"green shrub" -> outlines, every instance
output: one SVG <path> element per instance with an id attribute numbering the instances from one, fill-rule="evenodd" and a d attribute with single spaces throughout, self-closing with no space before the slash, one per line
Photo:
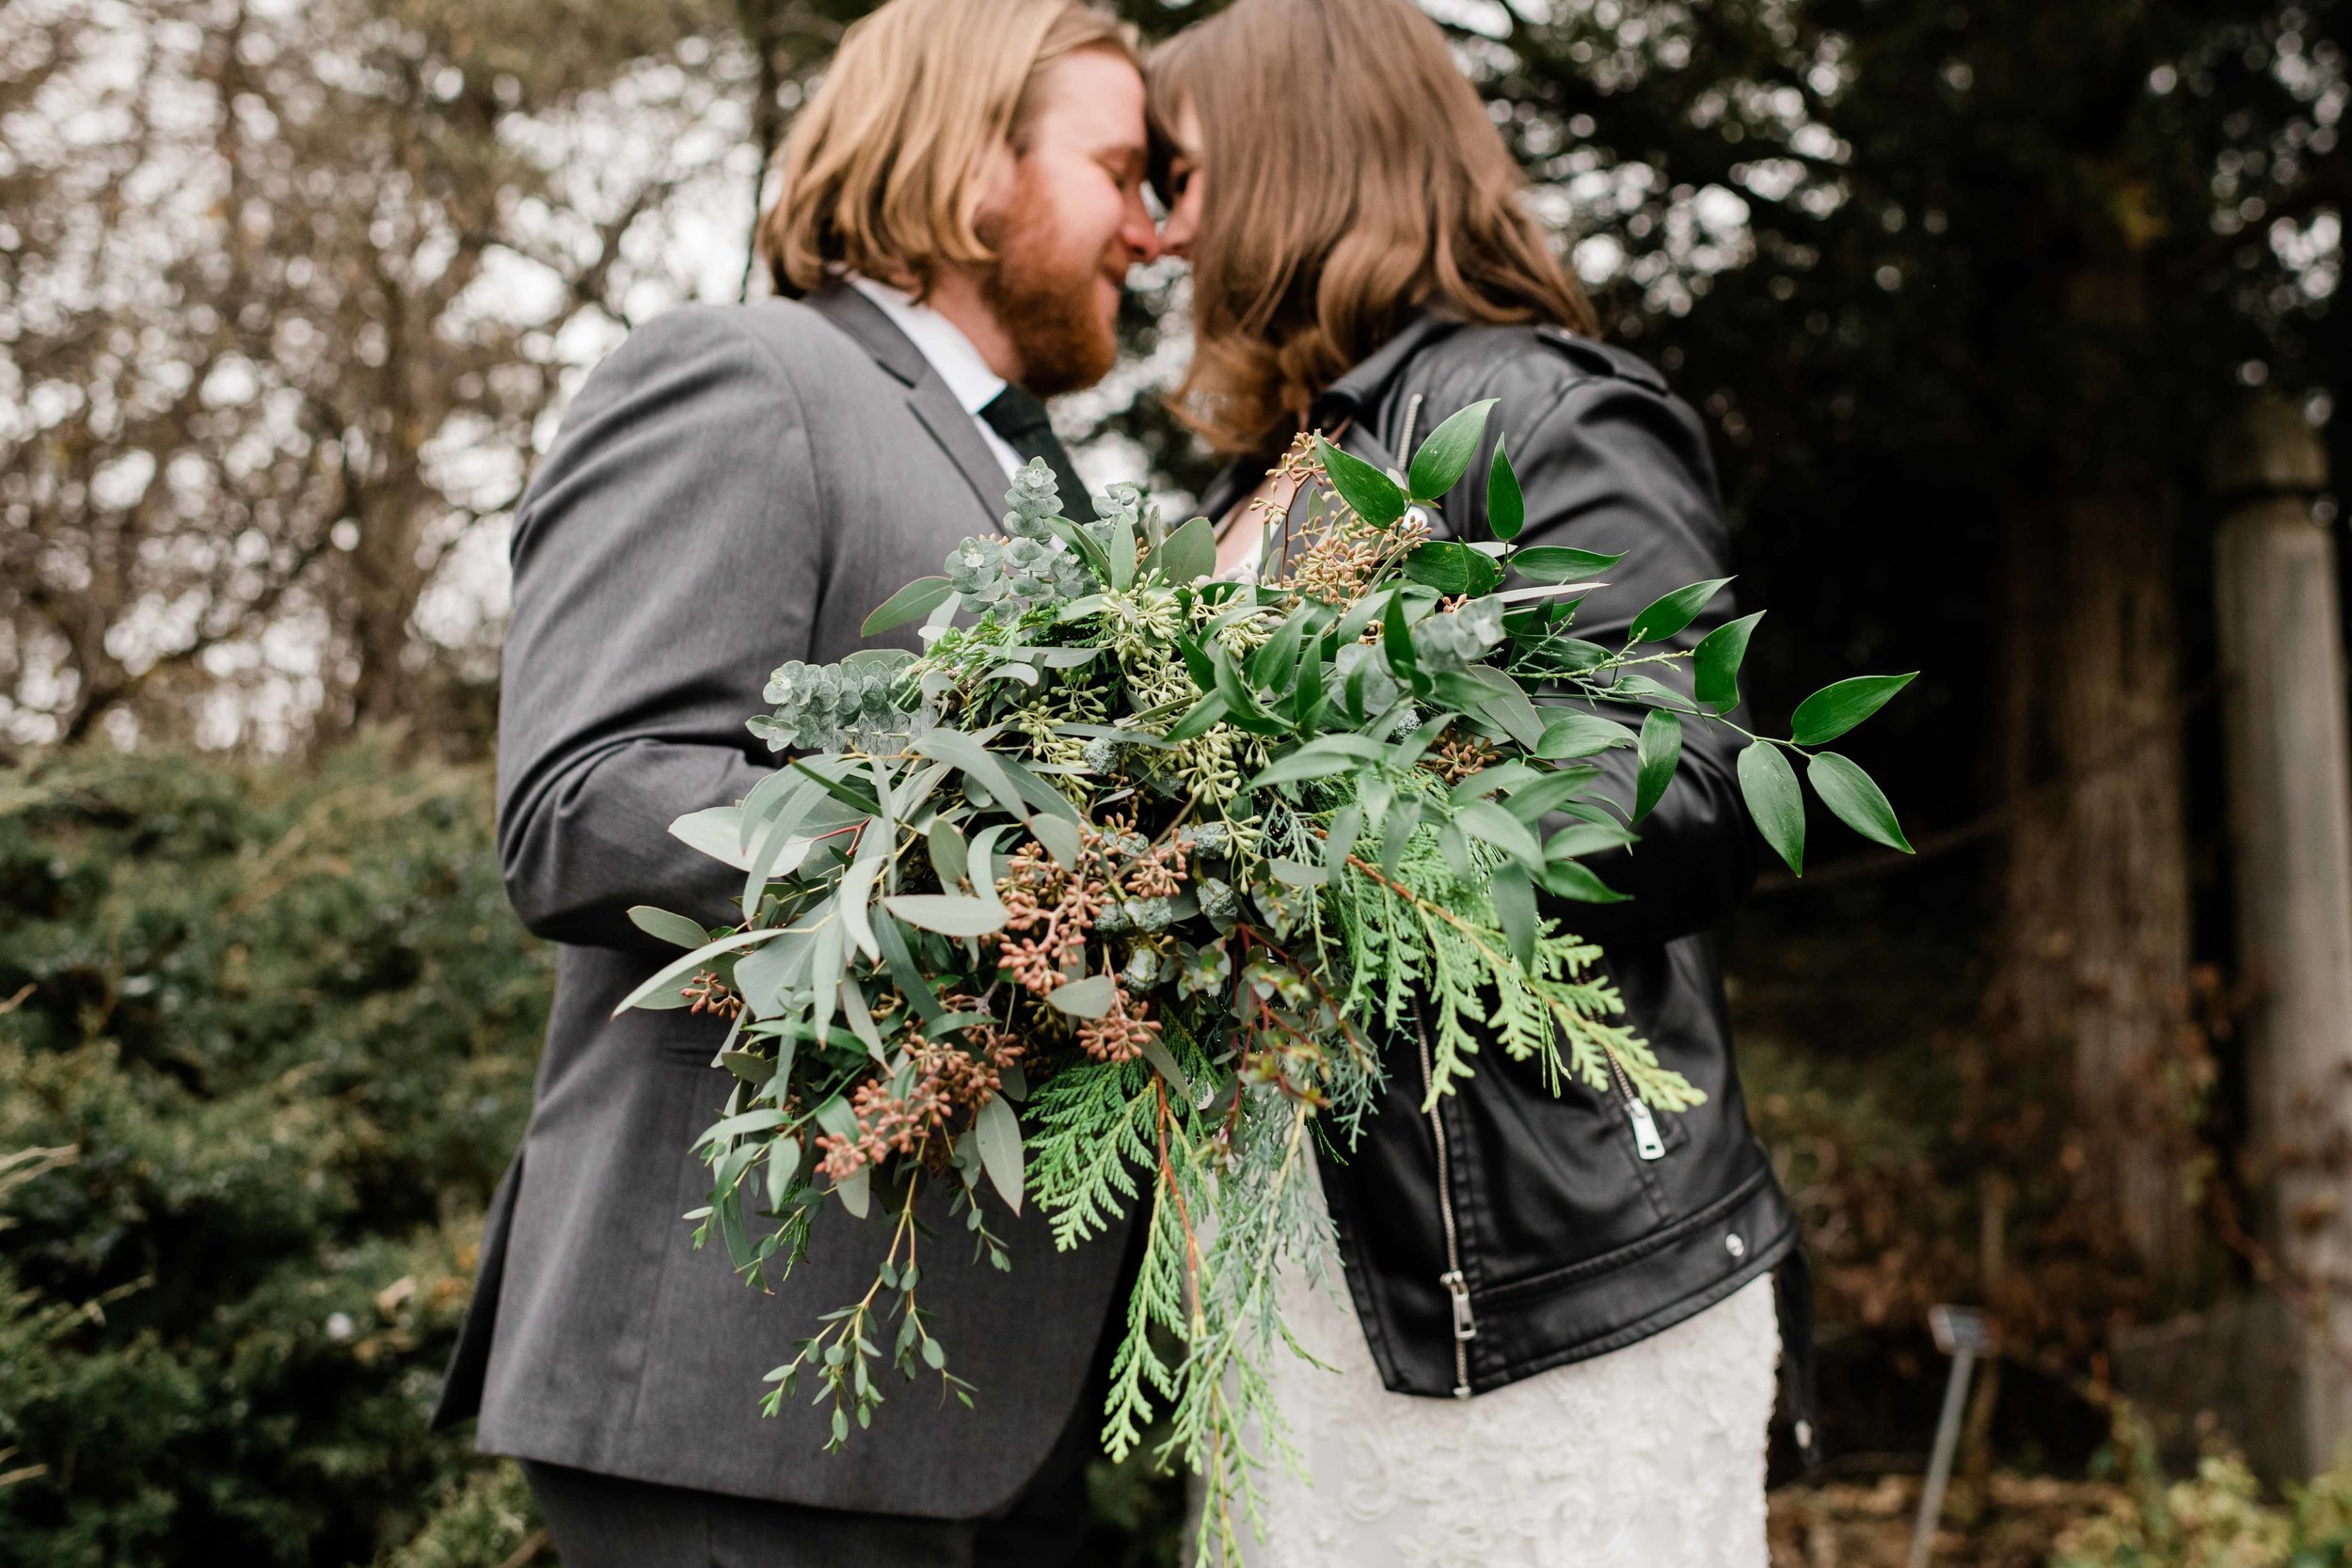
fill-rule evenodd
<path id="1" fill-rule="evenodd" d="M 512 1470 L 476 1461 L 464 1435 L 429 1435 L 424 1422 L 469 1291 L 482 1206 L 522 1131 L 551 980 L 550 957 L 512 920 L 496 876 L 486 781 L 479 772 L 404 766 L 387 740 L 349 749 L 307 770 L 250 771 L 173 754 L 66 757 L 0 773 L 0 1561 L 37 1568 L 197 1563 L 497 1563 L 536 1523 Z"/>

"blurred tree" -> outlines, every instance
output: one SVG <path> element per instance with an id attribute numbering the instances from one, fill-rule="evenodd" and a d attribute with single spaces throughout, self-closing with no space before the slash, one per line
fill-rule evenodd
<path id="1" fill-rule="evenodd" d="M 237 0 L 28 0 L 0 12 L 0 89 L 8 198 L 0 237 L 0 732 L 19 741 L 74 740 L 104 722 L 118 737 L 295 740 L 421 711 L 450 673 L 485 678 L 485 646 L 441 649 L 419 628 L 419 605 L 454 549 L 516 499 L 537 425 L 557 400 L 580 331 L 609 341 L 635 309 L 676 296 L 660 234 L 680 184 L 739 146 L 740 59 L 713 0 L 332 0 L 300 7 L 249 7 Z"/>
<path id="2" fill-rule="evenodd" d="M 1573 213 L 1582 269 L 1604 283 L 1615 331 L 1658 358 L 1720 427 L 1749 583 L 1780 617 L 1849 629 L 1849 645 L 1813 644 L 1820 668 L 1766 668 L 1760 694 L 1780 708 L 1847 663 L 1926 668 L 1911 734 L 1973 721 L 1987 737 L 1987 765 L 1974 777 L 1892 730 L 1877 739 L 1914 823 L 1973 822 L 1954 842 L 1997 839 L 1995 1022 L 2025 1050 L 2071 1052 L 2080 1136 L 2096 1142 L 2104 1190 L 2148 1264 L 2178 1280 L 2195 1248 L 2179 1147 L 2205 1086 L 2186 1046 L 2192 908 L 2183 755 L 2184 712 L 2208 683 L 2183 671 L 2182 566 L 2202 557 L 2181 533 L 2205 437 L 2254 378 L 2323 376 L 2295 336 L 2327 285 L 2283 234 L 2266 245 L 2234 177 L 2252 168 L 2297 184 L 2328 150 L 2341 60 L 2307 43 L 2300 12 L 2270 5 L 2035 4 L 2020 0 L 1745 0 L 1708 6 L 1602 0 L 1534 21 L 1534 6 L 1466 8 L 1461 39 L 1529 166 Z"/>

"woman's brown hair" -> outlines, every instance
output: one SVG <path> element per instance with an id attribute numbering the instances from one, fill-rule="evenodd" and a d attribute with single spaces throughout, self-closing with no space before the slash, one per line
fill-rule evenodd
<path id="1" fill-rule="evenodd" d="M 1302 421 L 1313 396 L 1386 341 L 1422 307 L 1478 324 L 1548 322 L 1591 337 L 1598 330 L 1592 309 L 1523 202 L 1525 181 L 1435 24 L 1406 0 L 1242 0 L 1156 50 L 1147 69 L 1156 141 L 1165 160 L 1183 107 L 1194 108 L 1203 145 L 1184 150 L 1207 178 L 1199 228 L 1190 245 L 1195 339 L 1194 360 L 1171 400 L 1176 415 L 1222 452 L 1263 452 Z"/>
<path id="2" fill-rule="evenodd" d="M 1074 0 L 893 0 L 850 26 L 817 94 L 800 115 L 780 151 L 781 195 L 760 220 L 756 238 L 779 293 L 815 293 L 838 272 L 852 271 L 927 293 L 940 264 L 985 265 L 994 257 L 973 230 L 986 161 L 1008 140 L 1019 153 L 1030 111 L 1030 87 L 1047 64 L 1083 49 L 1103 47 L 1134 61 L 1135 48 L 1120 24 Z"/>

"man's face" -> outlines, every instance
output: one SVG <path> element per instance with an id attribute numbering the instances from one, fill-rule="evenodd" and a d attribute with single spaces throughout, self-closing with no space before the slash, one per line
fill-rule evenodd
<path id="1" fill-rule="evenodd" d="M 1093 384 L 1116 362 L 1116 315 L 1128 269 L 1155 256 L 1158 239 L 1141 196 L 1147 163 L 1144 85 L 1132 64 L 1111 51 L 1089 48 L 1051 63 L 1034 83 L 1035 103 L 1023 150 L 977 219 L 976 233 L 998 254 L 997 265 L 980 279 L 984 298 L 1010 340 L 1020 360 L 1018 383 L 1036 395 L 1048 396 Z"/>

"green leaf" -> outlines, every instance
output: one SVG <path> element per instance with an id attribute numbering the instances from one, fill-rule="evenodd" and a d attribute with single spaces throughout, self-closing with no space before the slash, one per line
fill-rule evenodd
<path id="1" fill-rule="evenodd" d="M 1544 760 L 1558 761 L 1592 755 L 1613 748 L 1633 743 L 1624 725 L 1596 714 L 1570 712 L 1549 721 L 1534 753 Z"/>
<path id="2" fill-rule="evenodd" d="M 696 1141 L 694 1147 L 699 1148 L 728 1141 L 748 1132 L 771 1130 L 784 1125 L 788 1118 L 783 1110 L 773 1107 L 762 1107 L 727 1117 L 708 1128 Z"/>
<path id="3" fill-rule="evenodd" d="M 780 1211 L 800 1165 L 802 1144 L 799 1136 L 787 1135 L 772 1141 L 766 1157 L 768 1165 L 768 1188 L 771 1209 Z"/>
<path id="4" fill-rule="evenodd" d="M 953 593 L 951 580 L 944 576 L 920 578 L 898 591 L 867 617 L 861 626 L 861 636 L 869 637 L 927 616 Z"/>
<path id="5" fill-rule="evenodd" d="M 1677 771 L 1683 737 L 1680 717 L 1668 710 L 1652 709 L 1644 720 L 1637 747 L 1638 771 L 1633 820 L 1639 822 L 1658 804 Z"/>
<path id="6" fill-rule="evenodd" d="M 862 1167 L 852 1175 L 836 1182 L 833 1190 L 846 1211 L 854 1218 L 861 1219 L 866 1218 L 870 1205 L 870 1167 Z M 837 1408 L 834 1413 L 836 1425 L 840 1423 L 841 1413 Z"/>
<path id="7" fill-rule="evenodd" d="M 1420 799 L 1407 799 L 1391 807 L 1383 823 L 1381 866 L 1384 875 L 1393 879 L 1413 833 L 1424 815 L 1424 804 Z"/>
<path id="8" fill-rule="evenodd" d="M 1024 1179 L 1024 1148 L 1018 1120 L 1009 1102 L 1000 1094 L 984 1102 L 976 1113 L 972 1132 L 977 1139 L 983 1169 L 1008 1207 L 1018 1213 L 1022 1206 Z"/>
<path id="9" fill-rule="evenodd" d="M 1532 882 L 1526 870 L 1514 865 L 1499 869 L 1488 881 L 1486 890 L 1512 953 L 1523 971 L 1534 971 L 1538 931 L 1536 905 Z"/>
<path id="10" fill-rule="evenodd" d="M 1193 582 L 1216 571 L 1216 545 L 1214 525 L 1205 517 L 1193 517 L 1171 532 L 1153 559 L 1153 564 L 1169 584 L 1178 585 Z"/>
<path id="11" fill-rule="evenodd" d="M 1740 700 L 1737 679 L 1753 630 L 1765 612 L 1757 611 L 1718 626 L 1700 641 L 1693 655 L 1693 694 L 1697 703 L 1724 714 L 1737 706 Z"/>
<path id="12" fill-rule="evenodd" d="M 1164 739 L 1172 744 L 1200 736 L 1225 718 L 1229 708 L 1228 701 L 1222 694 L 1212 690 L 1166 733 Z"/>
<path id="13" fill-rule="evenodd" d="M 616 1005 L 612 1015 L 645 1005 L 648 998 L 666 991 L 675 991 L 684 981 L 709 965 L 709 960 L 723 954 L 739 950 L 779 936 L 782 932 L 771 927 L 740 932 L 709 943 L 659 970 L 656 974 Z"/>
<path id="14" fill-rule="evenodd" d="M 968 850 L 963 837 L 954 825 L 945 817 L 936 817 L 927 832 L 927 847 L 933 868 L 944 887 L 953 889 L 967 876 L 969 870 Z"/>
<path id="15" fill-rule="evenodd" d="M 1561 897 L 1574 901 L 1601 904 L 1627 902 L 1629 896 L 1610 887 L 1589 869 L 1574 860 L 1563 860 L 1548 863 L 1541 879 L 1547 890 Z"/>
<path id="16" fill-rule="evenodd" d="M 1807 776 L 1820 798 L 1840 820 L 1869 840 L 1908 854 L 1915 852 L 1903 834 L 1890 802 L 1863 768 L 1840 754 L 1825 752 L 1815 754 L 1808 766 Z"/>
<path id="17" fill-rule="evenodd" d="M 1690 585 L 1664 595 L 1650 604 L 1634 619 L 1628 639 L 1633 643 L 1668 640 L 1683 630 L 1713 596 L 1733 578 L 1726 578 Z"/>
<path id="18" fill-rule="evenodd" d="M 1318 435 L 1315 445 L 1326 472 L 1342 499 L 1369 526 L 1383 529 L 1401 519 L 1407 501 L 1404 490 L 1378 468 L 1348 453 Z"/>
<path id="19" fill-rule="evenodd" d="M 1456 821 L 1481 840 L 1514 856 L 1531 866 L 1541 866 L 1544 859 L 1542 847 L 1528 827 L 1495 802 L 1481 800 L 1471 802 L 1457 813 Z"/>
<path id="20" fill-rule="evenodd" d="M 658 940 L 678 946 L 689 948 L 700 947 L 710 940 L 708 932 L 696 922 L 687 917 L 649 906 L 639 905 L 628 909 L 628 915 L 632 924 Z"/>
<path id="21" fill-rule="evenodd" d="M 1110 585 L 1114 590 L 1122 591 L 1130 587 L 1135 580 L 1137 563 L 1138 548 L 1135 531 L 1131 526 L 1121 523 L 1113 527 L 1107 551 L 1110 570 Z"/>
<path id="22" fill-rule="evenodd" d="M 1337 876 L 1354 847 L 1361 829 L 1362 814 L 1357 806 L 1347 806 L 1336 814 L 1327 834 L 1324 858 L 1324 866 L 1327 874 Z"/>
<path id="23" fill-rule="evenodd" d="M 1109 1012 L 1116 999 L 1116 983 L 1111 975 L 1098 974 L 1067 983 L 1046 993 L 1046 1001 L 1059 1010 L 1072 1016 L 1088 1019 L 1101 1018 Z"/>
<path id="24" fill-rule="evenodd" d="M 1820 745 L 1851 730 L 1868 718 L 1917 675 L 1915 671 L 1905 674 L 1852 677 L 1820 689 L 1800 704 L 1792 719 L 1792 741 L 1803 747 Z"/>
<path id="25" fill-rule="evenodd" d="M 1517 476 L 1505 453 L 1505 437 L 1499 436 L 1488 476 L 1487 516 L 1489 529 L 1495 538 L 1506 542 L 1516 538 L 1523 527 L 1525 512 L 1524 497 Z"/>
<path id="26" fill-rule="evenodd" d="M 1432 502 L 1449 492 L 1466 471 L 1483 434 L 1489 412 L 1499 399 L 1486 399 L 1457 411 L 1433 430 L 1411 459 L 1406 478 L 1412 498 Z"/>
<path id="27" fill-rule="evenodd" d="M 895 916 L 919 927 L 953 937 L 977 937 L 998 932 L 1009 918 L 1009 911 L 998 901 L 951 895 L 906 895 L 885 897 L 882 903 Z"/>
<path id="28" fill-rule="evenodd" d="M 1383 619 L 1382 645 L 1392 673 L 1419 689 L 1426 684 L 1419 670 L 1417 654 L 1406 618 L 1406 610 L 1402 594 L 1390 599 Z"/>
<path id="29" fill-rule="evenodd" d="M 1459 542 L 1441 541 L 1422 544 L 1406 556 L 1402 566 L 1407 578 L 1449 595 L 1484 595 L 1502 581 L 1502 571 L 1487 555 Z"/>
<path id="30" fill-rule="evenodd" d="M 1017 816 L 1026 815 L 1022 811 L 1020 794 L 999 758 L 969 735 L 951 729 L 942 728 L 930 731 L 911 740 L 910 750 L 949 764 L 978 781 L 999 806 Z"/>
<path id="31" fill-rule="evenodd" d="M 669 832 L 679 841 L 739 870 L 749 871 L 752 854 L 741 844 L 742 813 L 738 806 L 709 808 L 681 816 L 670 824 Z"/>
<path id="32" fill-rule="evenodd" d="M 1801 877 L 1805 822 L 1802 793 L 1793 770 L 1779 745 L 1758 739 L 1741 752 L 1738 760 L 1738 777 L 1748 810 L 1768 844 L 1783 858 L 1794 874 Z"/>
<path id="33" fill-rule="evenodd" d="M 1516 550 L 1507 557 L 1508 568 L 1533 584 L 1557 584 L 1581 580 L 1616 564 L 1623 553 L 1607 554 L 1563 546 L 1537 546 Z"/>

